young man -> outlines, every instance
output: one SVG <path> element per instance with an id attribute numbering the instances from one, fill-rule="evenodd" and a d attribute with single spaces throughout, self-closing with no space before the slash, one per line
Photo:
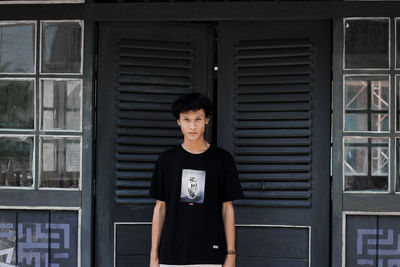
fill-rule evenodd
<path id="1" fill-rule="evenodd" d="M 152 225 L 152 244 L 150 260 L 150 267 L 183 266 L 235 267 L 236 252 L 235 247 L 235 229 L 234 210 L 232 201 L 243 196 L 234 161 L 230 153 L 225 150 L 207 142 L 204 138 L 205 129 L 210 121 L 212 108 L 210 100 L 206 97 L 197 93 L 191 93 L 180 97 L 172 104 L 172 111 L 184 136 L 183 144 L 162 153 L 157 160 L 150 191 L 152 197 L 157 200 L 154 210 Z"/>

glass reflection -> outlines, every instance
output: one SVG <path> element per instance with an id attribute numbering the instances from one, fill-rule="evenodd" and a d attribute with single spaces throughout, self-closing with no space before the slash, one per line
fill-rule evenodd
<path id="1" fill-rule="evenodd" d="M 400 131 L 400 76 L 396 75 L 396 97 L 397 101 L 396 106 L 396 112 L 397 114 L 396 118 L 397 126 L 397 131 Z"/>
<path id="2" fill-rule="evenodd" d="M 345 131 L 389 131 L 389 76 L 384 77 L 346 77 L 345 82 L 345 100 L 344 107 L 345 119 L 344 126 Z"/>
<path id="3" fill-rule="evenodd" d="M 35 31 L 36 23 L 13 23 L 11 24 L 0 24 L 0 73 L 35 73 Z"/>
<path id="4" fill-rule="evenodd" d="M 397 168 L 396 187 L 396 191 L 399 192 L 400 192 L 400 141 L 397 137 L 396 142 L 397 159 L 396 165 L 397 163 Z"/>
<path id="5" fill-rule="evenodd" d="M 80 137 L 47 137 L 41 136 L 41 143 L 40 182 L 40 187 L 63 188 L 79 188 L 81 158 Z"/>
<path id="6" fill-rule="evenodd" d="M 345 41 L 345 69 L 360 69 L 365 68 L 370 69 L 389 68 L 389 19 L 346 19 L 344 23 Z"/>
<path id="7" fill-rule="evenodd" d="M 372 167 L 371 174 L 374 176 L 387 176 L 388 174 L 388 165 L 389 161 L 388 156 L 388 148 L 386 147 L 373 147 L 372 150 L 372 160 L 371 158 L 372 163 Z"/>
<path id="8" fill-rule="evenodd" d="M 354 144 L 361 144 L 366 142 L 366 139 L 357 139 L 352 142 L 349 139 L 346 143 L 345 150 L 345 160 L 344 164 L 345 168 L 345 176 L 354 175 L 364 175 L 364 176 L 368 175 L 368 147 L 359 147 Z"/>
<path id="9" fill-rule="evenodd" d="M 0 136 L 0 186 L 33 186 L 32 168 L 34 145 L 34 137 L 10 136 Z"/>
<path id="10" fill-rule="evenodd" d="M 0 128 L 25 129 L 34 129 L 34 81 L 20 80 L 0 80 Z"/>
<path id="11" fill-rule="evenodd" d="M 346 114 L 345 117 L 345 131 L 367 131 L 368 129 L 368 115 L 366 114 Z"/>
<path id="12" fill-rule="evenodd" d="M 349 137 L 345 137 L 344 140 L 345 144 L 344 151 L 344 160 L 345 190 L 348 191 L 374 190 L 381 191 L 388 190 L 389 158 L 389 150 L 388 146 L 389 142 L 389 138 L 371 138 Z"/>
<path id="13" fill-rule="evenodd" d="M 82 26 L 80 22 L 42 22 L 42 73 L 81 73 L 82 51 L 81 53 L 82 45 Z"/>
<path id="14" fill-rule="evenodd" d="M 396 68 L 400 68 L 400 44 L 399 40 L 400 34 L 400 21 L 398 17 L 395 21 L 396 25 Z"/>
<path id="15" fill-rule="evenodd" d="M 387 113 L 385 114 L 372 114 L 371 117 L 371 131 L 387 131 L 389 128 L 389 118 L 388 120 L 389 115 Z"/>
<path id="16" fill-rule="evenodd" d="M 41 113 L 41 128 L 45 130 L 53 129 L 72 130 L 80 130 L 81 126 L 81 103 L 82 93 L 80 80 L 42 80 L 41 93 L 42 98 Z"/>

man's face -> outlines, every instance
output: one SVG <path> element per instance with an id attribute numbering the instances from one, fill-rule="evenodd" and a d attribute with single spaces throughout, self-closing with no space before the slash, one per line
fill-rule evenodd
<path id="1" fill-rule="evenodd" d="M 197 141 L 202 139 L 204 135 L 203 135 L 205 131 L 206 125 L 210 121 L 208 120 L 210 119 L 205 117 L 205 113 L 203 109 L 198 109 L 200 110 L 193 111 L 189 111 L 185 113 L 180 113 L 180 117 L 177 121 L 181 128 L 181 130 L 185 138 L 191 141 Z"/>

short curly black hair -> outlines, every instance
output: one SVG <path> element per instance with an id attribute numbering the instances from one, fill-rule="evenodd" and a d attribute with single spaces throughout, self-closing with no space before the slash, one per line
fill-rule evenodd
<path id="1" fill-rule="evenodd" d="M 199 93 L 189 93 L 181 96 L 176 99 L 171 106 L 173 116 L 174 116 L 177 121 L 180 117 L 180 114 L 183 113 L 190 111 L 194 111 L 202 109 L 204 110 L 206 118 L 210 118 L 212 115 L 212 104 L 210 99 L 206 96 Z"/>

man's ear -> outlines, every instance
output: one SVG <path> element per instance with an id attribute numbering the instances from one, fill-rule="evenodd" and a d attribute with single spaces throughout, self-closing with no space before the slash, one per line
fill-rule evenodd
<path id="1" fill-rule="evenodd" d="M 178 125 L 180 126 L 180 123 L 178 118 L 177 120 L 176 120 Z"/>
<path id="2" fill-rule="evenodd" d="M 206 117 L 206 121 L 205 121 L 207 125 L 209 123 L 210 119 L 210 117 Z"/>

